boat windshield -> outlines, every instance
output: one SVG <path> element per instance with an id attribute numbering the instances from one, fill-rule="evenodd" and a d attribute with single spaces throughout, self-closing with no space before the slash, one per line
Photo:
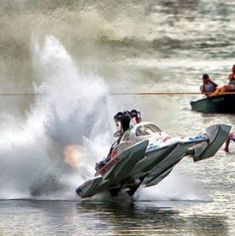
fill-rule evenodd
<path id="1" fill-rule="evenodd" d="M 136 136 L 142 136 L 151 135 L 155 133 L 161 132 L 161 129 L 154 124 L 146 124 L 142 125 L 138 127 L 137 126 L 136 132 Z"/>

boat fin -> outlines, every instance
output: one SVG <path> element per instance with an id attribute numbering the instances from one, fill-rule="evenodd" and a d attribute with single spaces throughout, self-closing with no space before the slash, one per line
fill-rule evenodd
<path id="1" fill-rule="evenodd" d="M 208 137 L 208 141 L 196 144 L 193 147 L 193 152 L 192 156 L 195 162 L 198 161 L 214 156 L 219 149 L 223 144 L 228 136 L 231 129 L 231 126 L 223 124 L 218 124 L 208 127 L 205 131 L 205 132 Z"/>

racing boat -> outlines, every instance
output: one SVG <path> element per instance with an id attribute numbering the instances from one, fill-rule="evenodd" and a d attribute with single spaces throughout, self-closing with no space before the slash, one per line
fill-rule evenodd
<path id="1" fill-rule="evenodd" d="M 114 196 L 118 195 L 119 192 L 125 190 L 130 196 L 134 195 L 136 191 L 140 186 L 149 187 L 157 184 L 168 175 L 169 175 L 175 165 L 181 161 L 186 156 L 190 156 L 195 162 L 214 156 L 218 150 L 222 145 L 228 136 L 231 126 L 220 124 L 213 125 L 207 128 L 202 132 L 194 136 L 185 138 L 173 137 L 162 131 L 158 126 L 151 122 L 140 122 L 125 131 L 117 145 L 112 149 L 111 158 L 106 164 L 97 171 L 94 178 L 87 181 L 78 187 L 77 186 L 76 193 L 82 198 L 91 197 L 104 191 L 108 191 Z"/>

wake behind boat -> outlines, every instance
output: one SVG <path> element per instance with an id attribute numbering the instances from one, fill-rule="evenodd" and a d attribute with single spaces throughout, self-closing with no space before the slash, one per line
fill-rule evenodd
<path id="1" fill-rule="evenodd" d="M 98 169 L 95 175 L 96 177 L 87 181 L 77 188 L 76 191 L 80 197 L 85 198 L 93 196 L 104 191 L 108 191 L 115 197 L 120 191 L 125 190 L 132 197 L 136 191 L 141 185 L 145 187 L 156 185 L 170 173 L 175 165 L 186 156 L 190 156 L 195 162 L 214 156 L 218 150 L 222 145 L 228 136 L 231 127 L 224 124 L 217 124 L 209 127 L 203 132 L 195 136 L 185 138 L 173 137 L 170 136 L 164 132 L 152 122 L 138 122 L 129 128 L 128 128 L 120 138 L 119 142 L 112 148 L 110 153 L 111 157 L 105 164 Z"/>

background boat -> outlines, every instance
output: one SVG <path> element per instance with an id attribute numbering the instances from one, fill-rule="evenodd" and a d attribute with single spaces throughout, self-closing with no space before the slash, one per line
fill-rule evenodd
<path id="1" fill-rule="evenodd" d="M 231 94 L 223 94 L 218 96 L 210 97 L 206 97 L 202 99 L 191 101 L 190 103 L 193 111 L 196 111 L 206 113 L 235 113 L 235 106 L 233 105 L 235 101 L 235 94 L 233 93 Z"/>

